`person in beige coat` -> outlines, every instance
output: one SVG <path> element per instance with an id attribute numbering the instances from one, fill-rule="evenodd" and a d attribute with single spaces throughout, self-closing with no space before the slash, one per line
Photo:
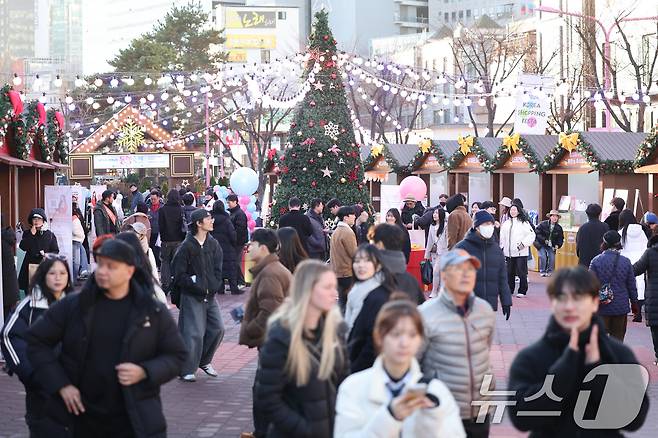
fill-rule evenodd
<path id="1" fill-rule="evenodd" d="M 457 194 L 449 198 L 446 205 L 447 210 L 449 214 L 447 221 L 447 249 L 450 250 L 460 241 L 464 238 L 466 234 L 472 226 L 472 218 L 468 213 L 464 204 L 465 200 L 462 194 Z"/>
<path id="2" fill-rule="evenodd" d="M 457 249 L 443 254 L 440 264 L 443 285 L 438 297 L 427 301 L 419 307 L 425 329 L 426 344 L 421 356 L 421 367 L 424 375 L 433 375 L 445 383 L 458 403 L 464 429 L 469 437 L 487 437 L 490 425 L 488 419 L 482 423 L 476 421 L 480 411 L 479 403 L 489 398 L 479 392 L 487 375 L 492 375 L 490 360 L 490 349 L 493 337 L 496 317 L 489 303 L 475 295 L 474 289 L 480 262 L 463 249 Z M 493 384 L 487 388 L 493 391 Z"/>
<path id="3" fill-rule="evenodd" d="M 356 236 L 352 227 L 354 225 L 356 217 L 354 208 L 350 206 L 343 206 L 337 211 L 338 225 L 332 235 L 330 243 L 330 261 L 332 269 L 336 275 L 338 280 L 339 302 L 342 311 L 344 311 L 347 300 L 347 293 L 353 282 L 353 273 L 352 266 L 353 258 L 356 252 L 357 244 Z"/>
<path id="4" fill-rule="evenodd" d="M 336 415 L 333 438 L 360 438 L 364 437 L 395 438 L 437 437 L 454 438 L 465 437 L 457 403 L 446 385 L 438 379 L 424 376 L 415 357 L 423 341 L 424 332 L 422 319 L 415 305 L 407 299 L 396 300 L 395 294 L 390 301 L 382 307 L 378 314 L 373 335 L 376 344 L 381 353 L 372 367 L 349 376 L 339 387 L 336 402 Z"/>

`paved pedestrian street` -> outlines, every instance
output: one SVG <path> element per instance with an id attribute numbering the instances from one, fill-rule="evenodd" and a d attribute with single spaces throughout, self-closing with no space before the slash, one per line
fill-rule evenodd
<path id="1" fill-rule="evenodd" d="M 168 422 L 168 437 L 202 437 L 237 438 L 242 431 L 251 431 L 251 389 L 256 367 L 256 350 L 251 350 L 237 344 L 239 328 L 231 319 L 227 312 L 247 300 L 247 294 L 238 296 L 222 295 L 219 299 L 226 328 L 226 335 L 212 362 L 220 376 L 215 379 L 206 376 L 199 370 L 197 383 L 183 383 L 177 380 L 169 383 L 162 388 L 165 415 Z M 506 321 L 499 310 L 495 337 L 491 354 L 492 363 L 498 390 L 506 389 L 507 373 L 516 353 L 526 345 L 536 340 L 543 334 L 549 315 L 545 286 L 548 280 L 533 273 L 530 277 L 530 288 L 527 298 L 515 298 L 510 320 Z M 658 404 L 658 367 L 652 365 L 653 352 L 649 330 L 644 324 L 629 322 L 625 343 L 631 346 L 642 364 L 646 366 L 650 374 L 649 394 L 652 404 L 646 423 L 640 431 L 626 435 L 632 437 L 658 437 L 658 417 L 652 414 Z M 24 389 L 17 379 L 0 374 L 0 437 L 28 437 L 24 421 Z M 515 430 L 505 417 L 502 424 L 492 426 L 492 437 L 522 437 L 526 435 Z"/>

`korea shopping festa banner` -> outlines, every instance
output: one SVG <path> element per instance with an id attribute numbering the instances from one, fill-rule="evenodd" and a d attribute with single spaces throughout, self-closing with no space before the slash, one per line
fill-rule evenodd
<path id="1" fill-rule="evenodd" d="M 529 134 L 544 135 L 548 124 L 548 120 L 550 113 L 550 102 L 546 93 L 551 91 L 552 83 L 553 79 L 548 78 L 538 75 L 524 74 L 520 74 L 517 83 L 519 90 L 516 99 L 516 108 L 514 126 L 514 132 L 521 134 Z"/>
<path id="2" fill-rule="evenodd" d="M 60 254 L 66 257 L 71 272 L 73 271 L 72 256 L 73 251 L 72 244 L 72 196 L 73 192 L 71 186 L 59 186 L 45 186 L 45 209 L 49 224 L 50 231 L 56 236 Z"/>

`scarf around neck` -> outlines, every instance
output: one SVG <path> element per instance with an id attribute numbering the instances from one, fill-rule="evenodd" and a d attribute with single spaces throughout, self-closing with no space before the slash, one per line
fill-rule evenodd
<path id="1" fill-rule="evenodd" d="M 356 282 L 350 290 L 348 294 L 348 298 L 346 306 L 345 317 L 345 321 L 348 327 L 348 333 L 350 332 L 356 319 L 361 311 L 364 301 L 370 292 L 380 286 L 383 281 L 383 275 L 380 271 L 375 273 L 375 275 L 368 280 Z"/>

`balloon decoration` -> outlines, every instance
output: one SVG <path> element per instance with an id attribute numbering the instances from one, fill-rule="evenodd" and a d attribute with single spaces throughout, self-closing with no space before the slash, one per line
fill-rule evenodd
<path id="1" fill-rule="evenodd" d="M 252 168 L 242 167 L 233 172 L 230 179 L 230 186 L 234 193 L 239 196 L 249 196 L 254 194 L 258 189 L 258 175 Z"/>
<path id="2" fill-rule="evenodd" d="M 402 200 L 408 196 L 413 196 L 416 201 L 420 201 L 424 199 L 426 195 L 427 191 L 427 187 L 424 181 L 420 177 L 414 176 L 408 176 L 402 180 L 399 186 L 399 193 Z"/>

